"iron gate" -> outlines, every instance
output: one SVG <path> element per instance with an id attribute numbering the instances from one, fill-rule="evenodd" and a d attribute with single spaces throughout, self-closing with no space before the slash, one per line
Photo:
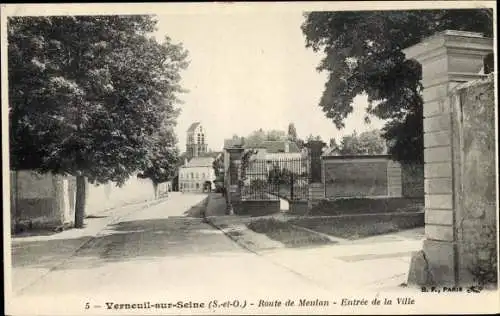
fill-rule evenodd
<path id="1" fill-rule="evenodd" d="M 300 158 L 258 159 L 249 159 L 249 162 L 241 164 L 241 194 L 242 200 L 277 200 L 281 198 L 291 201 L 307 200 L 309 189 L 309 159 L 302 157 Z"/>

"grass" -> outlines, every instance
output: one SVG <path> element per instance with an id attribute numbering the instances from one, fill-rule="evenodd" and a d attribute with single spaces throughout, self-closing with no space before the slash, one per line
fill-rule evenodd
<path id="1" fill-rule="evenodd" d="M 421 213 L 415 213 L 413 214 L 391 214 L 380 216 L 364 216 L 331 218 L 327 219 L 310 217 L 291 220 L 290 222 L 298 226 L 304 227 L 333 236 L 351 240 L 392 233 L 411 228 L 423 227 L 424 223 L 424 215 Z"/>
<path id="2" fill-rule="evenodd" d="M 253 221 L 246 226 L 257 233 L 261 233 L 266 235 L 272 239 L 280 242 L 289 247 L 301 247 L 325 245 L 335 243 L 327 238 L 295 227 L 289 223 L 273 219 L 259 219 Z"/>

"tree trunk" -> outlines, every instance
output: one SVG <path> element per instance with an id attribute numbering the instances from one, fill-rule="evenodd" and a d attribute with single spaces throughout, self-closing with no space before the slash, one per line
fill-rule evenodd
<path id="1" fill-rule="evenodd" d="M 154 197 L 156 199 L 158 199 L 159 193 L 158 187 L 158 183 L 154 182 L 153 181 Z"/>
<path id="2" fill-rule="evenodd" d="M 76 190 L 75 213 L 75 228 L 84 228 L 85 209 L 86 189 L 86 182 L 84 176 L 80 175 L 76 177 Z"/>

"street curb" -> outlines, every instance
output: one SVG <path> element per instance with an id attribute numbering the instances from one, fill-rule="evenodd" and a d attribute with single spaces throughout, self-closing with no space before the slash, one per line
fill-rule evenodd
<path id="1" fill-rule="evenodd" d="M 305 231 L 310 233 L 315 234 L 321 237 L 323 237 L 333 242 L 341 244 L 347 244 L 351 242 L 350 240 L 345 239 L 336 237 L 320 232 L 308 228 L 293 224 L 289 223 L 288 224 L 297 229 Z"/>
<path id="2" fill-rule="evenodd" d="M 98 229 L 96 233 L 89 236 L 83 236 L 84 240 L 67 256 L 60 260 L 39 277 L 35 278 L 30 282 L 26 285 L 15 291 L 13 291 L 13 296 L 19 296 L 27 289 L 44 278 L 50 273 L 65 263 L 71 258 L 75 256 L 84 246 L 88 244 L 98 236 L 106 227 L 115 223 L 122 218 L 127 216 L 135 212 L 161 203 L 167 200 L 168 196 L 160 199 L 142 203 L 132 204 L 125 205 L 121 207 L 117 207 L 113 209 L 110 209 L 106 212 L 117 211 L 117 212 L 122 208 L 130 206 L 136 205 L 140 208 L 135 208 L 125 214 L 121 214 L 120 216 L 114 217 L 110 215 L 111 220 Z M 79 229 L 77 228 L 71 228 L 74 229 Z"/>

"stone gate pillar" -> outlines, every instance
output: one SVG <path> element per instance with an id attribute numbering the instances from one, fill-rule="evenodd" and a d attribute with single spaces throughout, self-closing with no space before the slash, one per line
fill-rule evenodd
<path id="1" fill-rule="evenodd" d="M 408 283 L 425 284 L 455 285 L 461 283 L 459 272 L 459 256 L 457 248 L 458 239 L 459 209 L 457 194 L 461 185 L 457 170 L 461 164 L 459 153 L 460 149 L 460 140 L 456 130 L 453 107 L 451 103 L 450 92 L 459 84 L 484 77 L 480 72 L 484 65 L 483 61 L 485 56 L 493 51 L 493 39 L 483 37 L 478 33 L 455 31 L 444 31 L 424 40 L 420 43 L 405 50 L 407 59 L 416 59 L 422 66 L 423 100 L 424 157 L 425 199 L 425 237 L 423 250 L 413 256 L 410 268 Z"/>
<path id="2" fill-rule="evenodd" d="M 322 170 L 322 165 L 321 158 L 322 150 L 326 145 L 326 143 L 319 141 L 309 141 L 306 145 L 309 151 L 309 157 L 310 171 L 309 190 L 308 207 L 311 208 L 314 204 L 325 196 L 323 179 Z"/>
<path id="3" fill-rule="evenodd" d="M 228 159 L 227 166 L 228 170 L 226 180 L 226 191 L 228 202 L 228 209 L 231 214 L 235 208 L 233 207 L 238 207 L 238 205 L 241 200 L 241 188 L 240 184 L 241 176 L 240 172 L 241 160 L 243 154 L 244 148 L 239 145 L 235 145 L 237 146 L 232 146 L 225 149 L 228 154 Z"/>

